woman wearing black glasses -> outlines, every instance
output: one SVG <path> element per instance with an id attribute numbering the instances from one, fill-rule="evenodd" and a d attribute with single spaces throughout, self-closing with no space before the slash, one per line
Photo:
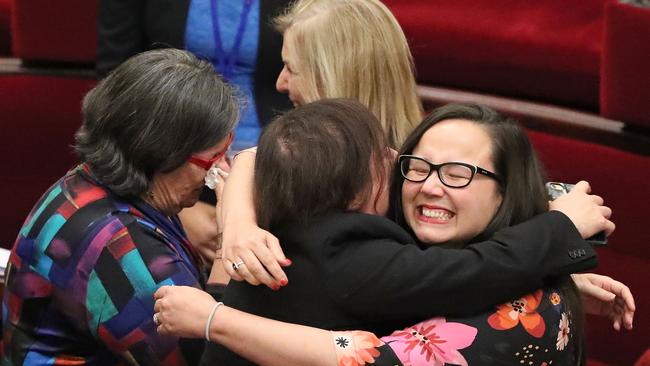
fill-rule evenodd
<path id="1" fill-rule="evenodd" d="M 490 358 L 495 361 L 517 356 L 519 342 L 539 350 L 555 363 L 578 358 L 579 342 L 566 324 L 579 320 L 579 308 L 569 298 L 576 292 L 566 288 L 566 277 L 558 284 L 547 281 L 550 275 L 566 274 L 587 264 L 592 253 L 563 214 L 548 211 L 540 170 L 525 135 L 517 126 L 486 108 L 453 105 L 436 111 L 407 140 L 400 159 L 402 168 L 394 174 L 391 196 L 400 198 L 389 213 L 420 240 L 417 247 L 401 226 L 374 214 L 382 212 L 382 180 L 386 155 L 376 118 L 352 101 L 324 100 L 297 108 L 276 121 L 262 137 L 258 153 L 255 182 L 258 221 L 278 237 L 293 264 L 285 269 L 291 282 L 278 293 L 243 283 L 230 283 L 222 300 L 230 307 L 221 307 L 208 297 L 180 288 L 163 288 L 156 295 L 161 331 L 215 340 L 260 364 L 336 364 L 335 348 L 340 365 L 373 362 L 393 365 L 421 355 L 431 364 Z M 599 222 L 581 233 L 588 235 L 594 230 L 607 229 L 609 209 L 593 202 L 584 182 L 572 195 L 574 202 L 556 201 L 570 217 L 578 205 Z M 436 318 L 392 335 L 389 346 L 367 332 L 332 333 L 330 340 L 317 330 L 274 323 L 237 312 L 233 308 L 274 319 L 337 330 L 361 328 L 385 336 L 398 327 L 444 313 L 464 318 Z M 237 364 L 246 362 L 213 345 L 206 353 L 202 364 Z M 585 255 L 571 261 L 566 250 L 584 251 Z M 440 249 L 439 244 L 465 249 Z M 264 195 L 267 186 L 277 194 Z M 370 161 L 371 169 L 364 169 L 363 161 Z M 494 235 L 492 241 L 480 242 L 482 238 Z M 509 299 L 515 299 L 499 307 L 493 306 Z M 506 343 L 490 349 L 496 341 Z"/>

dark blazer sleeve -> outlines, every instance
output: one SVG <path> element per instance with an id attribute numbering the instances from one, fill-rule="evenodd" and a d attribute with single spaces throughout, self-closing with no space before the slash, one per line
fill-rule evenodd
<path id="1" fill-rule="evenodd" d="M 99 8 L 97 26 L 97 53 L 96 68 L 99 76 L 103 77 L 109 72 L 131 56 L 149 49 L 162 48 L 184 48 L 185 30 L 189 5 L 189 0 L 99 0 Z"/>
<path id="2" fill-rule="evenodd" d="M 541 287 L 546 277 L 581 271 L 595 267 L 597 263 L 595 251 L 582 239 L 572 223 L 564 214 L 552 210 L 522 224 L 499 231 L 491 240 L 471 245 L 463 249 L 446 249 L 438 247 L 430 247 L 424 250 L 414 245 L 400 245 L 389 239 L 368 240 L 327 245 L 322 254 L 326 262 L 322 269 L 327 277 L 326 287 L 330 294 L 340 305 L 357 316 L 372 319 L 380 316 L 386 319 L 420 319 L 436 315 L 469 315 Z"/>
<path id="3" fill-rule="evenodd" d="M 97 27 L 97 52 L 96 69 L 101 78 L 131 56 L 144 50 L 144 18 L 145 0 L 99 0 Z"/>
<path id="4" fill-rule="evenodd" d="M 287 94 L 279 93 L 275 87 L 277 78 L 283 66 L 281 57 L 282 41 L 282 35 L 274 27 L 273 21 L 275 17 L 283 12 L 290 2 L 289 0 L 265 0 L 260 2 L 260 24 L 258 50 L 255 72 L 254 82 L 255 94 L 255 101 L 257 108 L 258 118 L 262 126 L 266 126 L 280 112 L 293 108 Z"/>

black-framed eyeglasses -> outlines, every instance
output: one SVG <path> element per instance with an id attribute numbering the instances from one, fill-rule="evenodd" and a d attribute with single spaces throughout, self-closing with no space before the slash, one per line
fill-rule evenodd
<path id="1" fill-rule="evenodd" d="M 485 169 L 477 166 L 461 162 L 448 162 L 440 164 L 434 164 L 421 157 L 410 155 L 399 155 L 398 160 L 401 173 L 404 178 L 412 182 L 423 182 L 431 175 L 433 171 L 436 171 L 439 179 L 445 186 L 453 188 L 462 188 L 468 186 L 476 174 L 481 174 L 496 180 L 497 182 L 501 182 L 500 178 L 496 174 Z"/>

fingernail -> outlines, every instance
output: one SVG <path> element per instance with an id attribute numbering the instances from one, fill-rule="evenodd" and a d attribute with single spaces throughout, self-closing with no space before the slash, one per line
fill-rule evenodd
<path id="1" fill-rule="evenodd" d="M 287 258 L 286 257 L 285 262 L 287 265 L 291 265 L 292 263 L 293 262 L 289 259 Z"/>
<path id="2" fill-rule="evenodd" d="M 278 291 L 280 287 L 281 286 L 275 285 L 270 288 L 274 291 Z"/>
<path id="3" fill-rule="evenodd" d="M 280 280 L 281 287 L 282 286 L 286 286 L 288 283 L 288 279 L 284 278 Z"/>

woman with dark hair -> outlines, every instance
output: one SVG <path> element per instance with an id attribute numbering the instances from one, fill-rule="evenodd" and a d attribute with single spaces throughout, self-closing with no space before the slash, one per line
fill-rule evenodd
<path id="1" fill-rule="evenodd" d="M 261 227 L 274 231 L 287 224 L 301 223 L 311 218 L 334 212 L 375 210 L 375 201 L 380 200 L 378 190 L 387 195 L 386 179 L 389 169 L 387 156 L 390 152 L 384 143 L 384 135 L 374 116 L 363 106 L 354 100 L 332 99 L 306 105 L 298 110 L 289 112 L 277 120 L 261 138 L 256 161 L 255 187 L 256 213 Z M 385 198 L 376 209 L 381 214 L 386 213 Z M 375 184 L 375 189 L 368 189 Z"/>
<path id="2" fill-rule="evenodd" d="M 437 109 L 414 130 L 402 147 L 394 175 L 392 215 L 396 222 L 408 230 L 424 245 L 444 244 L 448 247 L 462 248 L 487 239 L 503 228 L 519 224 L 547 211 L 549 207 L 543 170 L 525 133 L 516 123 L 488 108 L 475 105 L 449 105 Z M 538 362 L 572 365 L 585 364 L 582 346 L 583 323 L 581 303 L 574 282 L 567 276 L 546 279 L 543 288 L 476 315 L 462 318 L 442 317 L 431 319 L 384 338 L 403 364 L 421 365 L 450 363 L 455 364 L 514 364 L 534 358 Z"/>
<path id="3" fill-rule="evenodd" d="M 280 54 L 283 38 L 273 28 L 271 19 L 289 4 L 290 0 L 178 0 L 170 1 L 148 0 L 98 0 L 99 9 L 97 24 L 97 73 L 102 76 L 133 55 L 151 49 L 166 47 L 185 49 L 213 63 L 217 71 L 227 82 L 236 87 L 246 103 L 242 103 L 241 119 L 236 128 L 232 150 L 237 151 L 256 145 L 261 129 L 268 124 L 278 111 L 287 110 L 291 106 L 289 98 L 275 90 L 275 79 L 282 66 Z M 190 242 L 209 266 L 220 254 L 222 228 L 217 225 L 215 214 L 216 197 L 214 191 L 205 187 L 197 204 L 181 211 L 179 215 Z M 221 167 L 227 171 L 227 163 L 223 161 Z"/>
<path id="4" fill-rule="evenodd" d="M 574 230 L 565 230 L 557 224 L 549 228 L 539 225 L 550 217 L 567 218 L 556 212 L 550 212 L 511 228 L 501 228 L 492 241 L 478 243 L 459 250 L 441 249 L 430 244 L 470 241 L 483 230 L 501 202 L 500 178 L 491 180 L 473 170 L 461 190 L 473 193 L 473 201 L 466 197 L 456 211 L 440 207 L 417 208 L 420 216 L 432 214 L 439 225 L 452 231 L 440 238 L 430 237 L 420 243 L 425 249 L 419 248 L 401 227 L 383 217 L 368 214 L 385 212 L 384 188 L 380 178 L 388 160 L 383 135 L 375 118 L 355 101 L 324 100 L 300 107 L 275 121 L 261 139 L 256 163 L 255 186 L 258 219 L 279 238 L 293 263 L 287 270 L 292 282 L 279 293 L 242 283 L 230 283 L 222 300 L 230 307 L 221 307 L 198 293 L 190 294 L 183 288 L 163 288 L 157 294 L 156 311 L 160 312 L 160 331 L 195 337 L 204 335 L 209 340 L 214 339 L 256 362 L 266 364 L 311 364 L 307 359 L 334 362 L 335 356 L 311 357 L 312 343 L 298 334 L 297 341 L 287 341 L 295 353 L 305 347 L 305 358 L 301 359 L 279 343 L 280 336 L 292 334 L 286 327 L 237 312 L 233 308 L 275 319 L 330 329 L 365 328 L 379 334 L 386 334 L 397 327 L 438 314 L 472 315 L 502 301 L 542 286 L 547 275 L 567 273 L 582 265 L 568 264 L 564 249 L 548 247 L 565 243 L 579 251 L 591 252 Z M 600 207 L 579 187 L 572 198 L 583 198 L 582 207 L 591 210 L 591 218 L 604 218 L 590 229 L 602 228 L 609 209 Z M 213 346 L 207 350 L 202 364 L 237 364 L 242 363 L 224 349 Z M 484 161 L 468 160 L 483 167 L 480 172 L 498 177 L 489 155 L 483 155 Z M 372 348 L 381 344 L 376 338 L 359 333 L 360 348 Z M 267 198 L 260 194 L 265 186 L 276 187 L 275 195 Z M 242 326 L 230 324 L 218 308 L 232 315 Z M 359 334 L 336 334 L 344 339 L 341 348 Z M 491 151 L 491 143 L 485 136 L 480 145 L 483 151 Z M 190 321 L 184 309 L 187 305 L 197 319 Z M 346 185 L 347 189 L 339 194 L 336 185 Z M 416 235 L 430 231 L 417 226 Z M 407 194 L 400 188 L 393 188 L 394 194 Z M 472 203 L 487 210 L 477 212 Z M 315 166 L 328 174 L 314 173 Z M 380 352 L 359 349 L 376 355 Z M 463 168 L 474 166 L 459 162 Z M 326 350 L 332 352 L 330 339 Z M 271 201 L 282 206 L 270 207 Z M 471 215 L 482 214 L 473 221 Z"/>
<path id="5" fill-rule="evenodd" d="M 176 337 L 157 335 L 152 295 L 159 286 L 176 284 L 199 287 L 205 283 L 196 258 L 177 217 L 178 211 L 197 202 L 207 171 L 228 149 L 238 117 L 239 108 L 230 88 L 215 73 L 212 66 L 179 49 L 144 52 L 126 61 L 87 94 L 83 102 L 83 123 L 76 134 L 76 149 L 82 163 L 70 171 L 47 191 L 28 216 L 19 234 L 10 257 L 4 299 L 4 362 L 8 364 L 161 364 L 175 365 L 196 363 L 203 345 L 195 342 L 180 342 Z"/>

